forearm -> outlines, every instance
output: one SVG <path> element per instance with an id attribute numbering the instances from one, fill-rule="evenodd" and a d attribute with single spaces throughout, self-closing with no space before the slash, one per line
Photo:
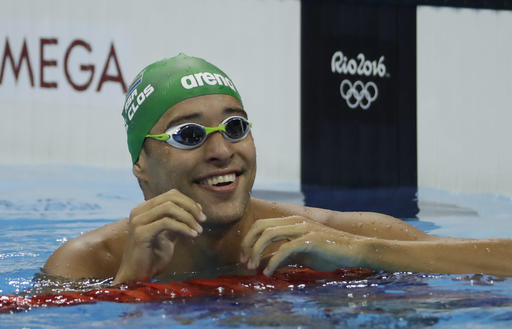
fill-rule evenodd
<path id="1" fill-rule="evenodd" d="M 388 271 L 406 271 L 436 273 L 481 273 L 505 276 L 512 276 L 512 240 L 502 239 L 473 240 L 469 239 L 442 239 L 430 241 L 400 241 L 377 239 L 365 239 L 360 242 L 363 246 L 364 251 L 361 260 L 361 265 L 371 268 Z"/>
<path id="2" fill-rule="evenodd" d="M 428 240 L 436 240 L 438 237 L 427 234 L 404 221 L 384 214 L 369 212 L 337 212 L 331 211 L 326 218 L 320 221 L 327 226 L 349 233 L 360 236 L 383 239 L 411 241 Z"/>

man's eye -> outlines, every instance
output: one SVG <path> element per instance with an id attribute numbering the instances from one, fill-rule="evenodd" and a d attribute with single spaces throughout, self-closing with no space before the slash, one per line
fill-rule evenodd
<path id="1" fill-rule="evenodd" d="M 204 134 L 204 129 L 199 126 L 195 125 L 186 125 L 173 135 L 174 139 L 179 142 L 187 145 L 191 145 L 195 144 L 203 138 L 205 133 Z"/>

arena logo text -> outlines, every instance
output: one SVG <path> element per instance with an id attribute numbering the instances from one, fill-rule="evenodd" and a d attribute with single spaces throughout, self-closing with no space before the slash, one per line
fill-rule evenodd
<path id="1" fill-rule="evenodd" d="M 205 83 L 209 85 L 216 85 L 216 84 L 228 86 L 234 91 L 236 92 L 236 89 L 233 83 L 229 78 L 216 73 L 204 72 L 199 72 L 201 73 L 192 74 L 181 77 L 181 82 L 182 86 L 186 89 L 190 89 L 195 88 L 199 86 L 203 86 Z"/>

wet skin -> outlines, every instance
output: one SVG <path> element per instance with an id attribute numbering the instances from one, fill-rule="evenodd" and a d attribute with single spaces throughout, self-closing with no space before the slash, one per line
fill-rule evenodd
<path id="1" fill-rule="evenodd" d="M 107 225 L 64 244 L 47 261 L 43 270 L 48 274 L 73 279 L 88 277 L 101 278 L 113 277 L 116 284 L 158 278 L 164 280 L 184 278 L 186 273 L 193 272 L 200 276 L 218 275 L 224 270 L 230 273 L 253 273 L 262 269 L 266 275 L 271 275 L 275 269 L 289 262 L 303 264 L 323 271 L 345 266 L 361 266 L 380 270 L 455 273 L 475 273 L 480 272 L 502 275 L 512 275 L 512 240 L 500 239 L 479 240 L 444 238 L 428 235 L 397 219 L 381 214 L 361 212 L 339 212 L 259 200 L 249 197 L 256 175 L 256 153 L 252 135 L 239 142 L 231 143 L 217 132 L 210 135 L 202 146 L 191 150 L 179 150 L 162 141 L 146 139 L 139 159 L 132 169 L 138 179 L 146 201 L 131 211 L 129 218 Z M 247 116 L 241 105 L 234 97 L 223 95 L 208 95 L 185 100 L 175 105 L 164 114 L 151 130 L 151 134 L 161 134 L 171 126 L 187 122 L 194 122 L 206 126 L 216 126 L 226 118 L 233 115 Z M 219 185 L 210 179 L 224 175 L 228 181 Z"/>

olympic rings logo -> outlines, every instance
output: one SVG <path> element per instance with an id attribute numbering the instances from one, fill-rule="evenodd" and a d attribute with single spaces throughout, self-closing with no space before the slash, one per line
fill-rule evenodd
<path id="1" fill-rule="evenodd" d="M 348 106 L 353 109 L 357 108 L 358 106 L 362 108 L 360 109 L 366 110 L 370 107 L 371 103 L 377 99 L 378 95 L 378 89 L 375 83 L 370 81 L 365 84 L 359 80 L 352 84 L 347 78 L 341 82 L 340 86 L 340 90 L 341 96 L 345 99 Z"/>

